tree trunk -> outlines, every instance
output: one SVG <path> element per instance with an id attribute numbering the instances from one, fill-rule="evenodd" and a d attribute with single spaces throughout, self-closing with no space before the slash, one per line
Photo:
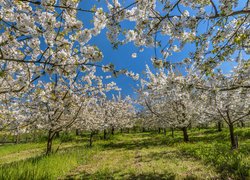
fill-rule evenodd
<path id="1" fill-rule="evenodd" d="M 111 134 L 114 135 L 114 127 L 112 127 L 111 130 Z"/>
<path id="2" fill-rule="evenodd" d="M 218 121 L 218 131 L 221 132 L 222 130 L 222 122 L 220 121 Z"/>
<path id="3" fill-rule="evenodd" d="M 145 128 L 143 126 L 142 128 L 142 132 L 146 132 Z"/>
<path id="4" fill-rule="evenodd" d="M 52 150 L 52 139 L 48 138 L 47 142 L 47 146 L 46 155 L 47 155 L 51 154 Z"/>
<path id="5" fill-rule="evenodd" d="M 121 133 L 123 133 L 123 129 L 121 127 L 120 132 Z"/>
<path id="6" fill-rule="evenodd" d="M 103 134 L 104 132 L 103 137 L 103 139 L 106 140 L 107 138 L 107 133 L 105 128 Z"/>
<path id="7" fill-rule="evenodd" d="M 189 140 L 188 134 L 187 131 L 187 127 L 183 127 L 182 129 L 183 133 L 184 142 L 188 142 Z"/>
<path id="8" fill-rule="evenodd" d="M 190 131 L 192 128 L 192 123 L 190 123 L 189 128 Z"/>
<path id="9" fill-rule="evenodd" d="M 94 134 L 95 133 L 91 132 L 89 140 L 89 146 L 92 147 L 93 140 L 93 136 Z"/>
<path id="10" fill-rule="evenodd" d="M 46 155 L 48 155 L 52 153 L 52 146 L 53 138 L 56 133 L 54 133 L 50 131 L 49 131 L 48 135 L 47 144 Z"/>
<path id="11" fill-rule="evenodd" d="M 237 149 L 238 147 L 238 146 L 234 133 L 234 128 L 232 123 L 230 124 L 229 125 L 230 136 L 231 144 L 231 148 L 233 149 Z"/>
<path id="12" fill-rule="evenodd" d="M 164 127 L 163 132 L 166 137 L 166 128 L 165 129 Z"/>
<path id="13" fill-rule="evenodd" d="M 7 143 L 7 135 L 4 135 L 2 138 L 2 139 L 1 143 L 4 144 L 5 144 L 6 141 Z"/>
<path id="14" fill-rule="evenodd" d="M 243 121 L 240 121 L 241 127 L 245 127 L 245 125 Z"/>
<path id="15" fill-rule="evenodd" d="M 20 137 L 18 133 L 15 137 L 15 144 L 18 144 L 20 140 Z"/>
<path id="16" fill-rule="evenodd" d="M 171 133 L 173 139 L 174 137 L 174 128 L 171 128 Z"/>
<path id="17" fill-rule="evenodd" d="M 160 135 L 161 131 L 161 128 L 158 128 L 158 132 Z"/>
<path id="18" fill-rule="evenodd" d="M 36 140 L 36 130 L 34 130 L 34 132 L 32 134 L 32 141 L 35 142 Z"/>
<path id="19" fill-rule="evenodd" d="M 75 132 L 77 137 L 78 135 L 79 137 L 80 133 L 79 128 L 78 130 L 77 128 Z"/>

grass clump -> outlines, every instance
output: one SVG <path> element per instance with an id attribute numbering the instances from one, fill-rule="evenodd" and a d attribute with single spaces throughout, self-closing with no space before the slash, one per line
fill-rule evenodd
<path id="1" fill-rule="evenodd" d="M 201 142 L 200 143 L 192 144 L 184 144 L 180 145 L 179 149 L 182 155 L 191 156 L 199 159 L 214 166 L 219 173 L 221 173 L 222 178 L 223 177 L 230 177 L 230 176 L 237 179 L 244 179 L 248 177 L 250 173 L 249 168 L 250 170 L 249 160 L 246 159 L 250 155 L 246 152 L 250 149 L 249 148 L 248 146 L 241 146 L 241 148 L 237 150 L 230 150 L 230 146 L 225 144 L 219 143 L 206 144 Z"/>
<path id="2" fill-rule="evenodd" d="M 28 179 L 32 177 L 32 179 L 56 179 L 56 178 L 64 175 L 69 172 L 72 168 L 76 167 L 80 162 L 82 162 L 84 157 L 86 157 L 86 151 L 82 148 L 79 147 L 71 149 L 65 150 L 49 156 L 45 156 L 43 155 L 28 159 L 3 165 L 0 168 L 0 179 L 16 180 L 17 179 Z"/>

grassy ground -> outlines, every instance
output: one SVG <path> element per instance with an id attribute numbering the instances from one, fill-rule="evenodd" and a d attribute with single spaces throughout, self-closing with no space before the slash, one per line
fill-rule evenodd
<path id="1" fill-rule="evenodd" d="M 0 179 L 195 179 L 248 179 L 250 172 L 250 128 L 236 129 L 236 133 L 239 137 L 239 149 L 231 152 L 228 134 L 226 129 L 221 132 L 211 129 L 206 129 L 200 130 L 196 129 L 189 131 L 190 143 L 182 143 L 182 133 L 176 130 L 174 139 L 170 135 L 169 131 L 165 137 L 164 134 L 148 133 L 117 134 L 108 140 L 102 140 L 97 136 L 92 148 L 87 146 L 87 137 L 71 137 L 71 142 L 62 143 L 58 152 L 47 157 L 43 155 L 44 151 L 45 143 L 32 143 L 0 146 Z M 55 150 L 60 142 L 57 140 L 54 145 Z"/>

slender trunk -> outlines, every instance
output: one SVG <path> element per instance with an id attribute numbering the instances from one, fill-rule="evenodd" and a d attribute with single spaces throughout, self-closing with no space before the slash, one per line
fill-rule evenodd
<path id="1" fill-rule="evenodd" d="M 48 134 L 47 144 L 46 155 L 48 155 L 52 153 L 52 146 L 53 138 L 55 134 L 56 133 L 51 132 L 50 130 Z"/>
<path id="2" fill-rule="evenodd" d="M 106 140 L 107 138 L 107 132 L 105 128 L 103 134 L 104 132 L 103 137 L 103 139 Z"/>
<path id="3" fill-rule="evenodd" d="M 145 128 L 143 126 L 142 128 L 142 132 L 146 132 Z"/>
<path id="4" fill-rule="evenodd" d="M 127 130 L 127 133 L 129 133 L 130 129 L 129 131 L 129 127 Z"/>
<path id="5" fill-rule="evenodd" d="M 92 147 L 93 141 L 93 137 L 94 133 L 91 131 L 90 137 L 89 140 L 89 146 Z"/>
<path id="6" fill-rule="evenodd" d="M 160 135 L 161 131 L 161 128 L 158 128 L 158 132 Z"/>
<path id="7" fill-rule="evenodd" d="M 229 125 L 230 136 L 231 144 L 231 148 L 233 149 L 237 149 L 238 147 L 238 143 L 236 138 L 234 134 L 234 128 L 232 123 L 230 124 Z"/>
<path id="8" fill-rule="evenodd" d="M 166 128 L 165 129 L 164 127 L 163 132 L 166 137 Z"/>
<path id="9" fill-rule="evenodd" d="M 112 127 L 111 130 L 111 134 L 114 135 L 114 127 Z"/>
<path id="10" fill-rule="evenodd" d="M 245 127 L 245 125 L 243 121 L 240 121 L 241 125 L 241 127 Z"/>
<path id="11" fill-rule="evenodd" d="M 48 138 L 47 142 L 47 146 L 46 155 L 47 155 L 51 154 L 52 150 L 52 139 Z"/>
<path id="12" fill-rule="evenodd" d="M 7 143 L 7 135 L 4 135 L 2 138 L 2 139 L 1 143 L 4 144 L 5 144 L 6 141 Z"/>
<path id="13" fill-rule="evenodd" d="M 34 132 L 32 134 L 32 141 L 35 142 L 36 140 L 36 130 L 34 130 Z"/>
<path id="14" fill-rule="evenodd" d="M 222 122 L 220 121 L 218 121 L 218 131 L 221 132 L 222 130 Z"/>
<path id="15" fill-rule="evenodd" d="M 15 144 L 18 144 L 20 140 L 19 134 L 18 133 L 15 137 Z"/>
<path id="16" fill-rule="evenodd" d="M 79 136 L 80 134 L 80 133 L 79 129 L 76 129 L 75 132 L 76 136 Z"/>
<path id="17" fill-rule="evenodd" d="M 171 133 L 173 139 L 174 137 L 174 128 L 171 128 Z"/>
<path id="18" fill-rule="evenodd" d="M 184 142 L 188 142 L 189 140 L 188 134 L 187 131 L 187 127 L 183 127 L 182 129 L 183 133 Z"/>
<path id="19" fill-rule="evenodd" d="M 191 131 L 192 127 L 192 123 L 190 123 L 189 128 Z"/>
<path id="20" fill-rule="evenodd" d="M 121 127 L 120 132 L 121 133 L 123 133 L 123 129 Z"/>

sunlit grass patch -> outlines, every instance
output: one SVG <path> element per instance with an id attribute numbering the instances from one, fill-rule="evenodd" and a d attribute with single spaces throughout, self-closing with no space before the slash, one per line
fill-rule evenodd
<path id="1" fill-rule="evenodd" d="M 0 157 L 10 154 L 15 153 L 17 153 L 21 151 L 33 149 L 40 148 L 44 148 L 46 144 L 44 143 L 26 143 L 22 144 L 11 144 L 1 145 L 0 148 Z"/>
<path id="2" fill-rule="evenodd" d="M 51 156 L 45 156 L 43 155 L 16 162 L 11 163 L 6 165 L 2 165 L 0 169 L 0 179 L 26 179 L 31 177 L 35 179 L 55 179 L 58 177 L 63 176 L 71 170 L 72 168 L 77 167 L 78 164 L 84 161 L 84 157 L 85 159 L 89 154 L 90 156 L 90 151 L 88 151 L 82 147 L 73 147 L 75 148 L 70 148 L 66 150 L 63 150 L 55 154 L 49 155 Z"/>

